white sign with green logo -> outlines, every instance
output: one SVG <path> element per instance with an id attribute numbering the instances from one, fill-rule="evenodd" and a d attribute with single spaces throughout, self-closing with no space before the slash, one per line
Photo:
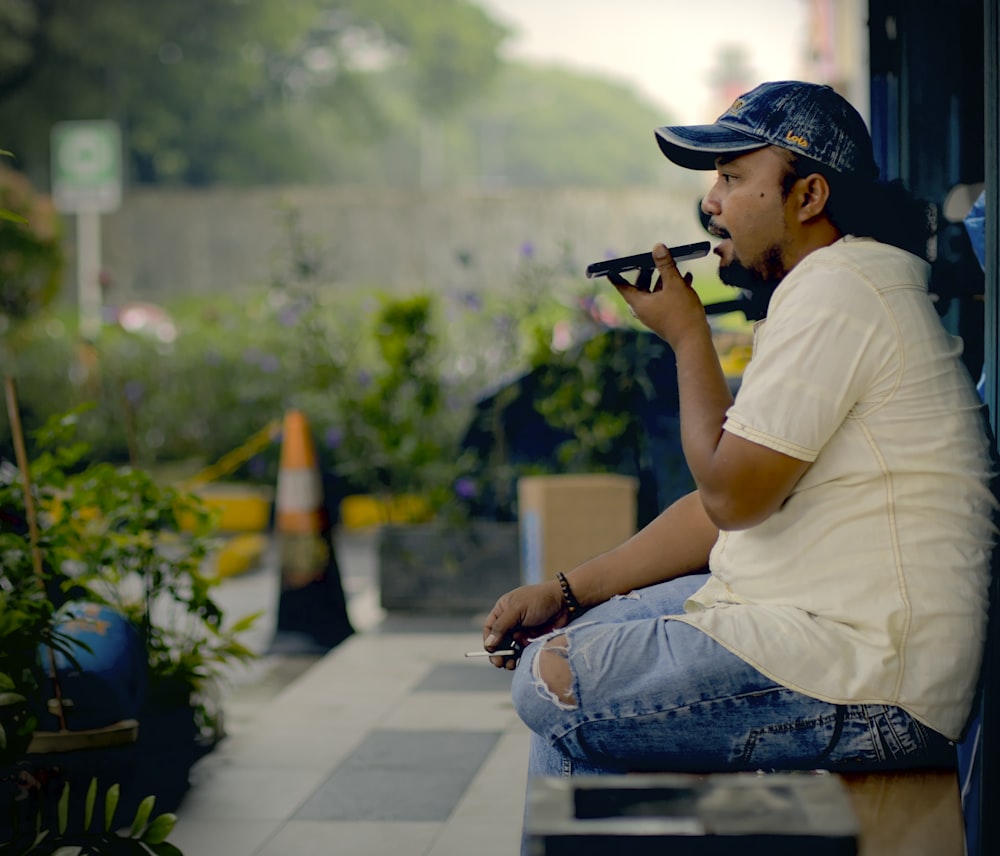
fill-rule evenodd
<path id="1" fill-rule="evenodd" d="M 121 135 L 118 123 L 110 120 L 61 121 L 53 126 L 51 138 L 52 194 L 57 210 L 66 213 L 109 213 L 120 207 L 122 192 L 122 176 Z"/>

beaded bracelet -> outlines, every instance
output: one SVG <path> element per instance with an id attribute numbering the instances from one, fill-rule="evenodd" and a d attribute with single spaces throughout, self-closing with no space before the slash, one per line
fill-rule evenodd
<path id="1" fill-rule="evenodd" d="M 582 611 L 580 604 L 571 589 L 567 579 L 564 573 L 558 572 L 556 576 L 561 588 L 563 597 L 571 620 L 577 613 Z"/>

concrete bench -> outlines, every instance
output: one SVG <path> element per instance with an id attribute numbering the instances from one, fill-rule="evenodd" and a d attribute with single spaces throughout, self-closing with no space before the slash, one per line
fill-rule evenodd
<path id="1" fill-rule="evenodd" d="M 530 842 L 534 856 L 596 856 L 618 851 L 634 856 L 670 852 L 689 856 L 745 852 L 765 852 L 778 856 L 806 853 L 847 856 L 965 856 L 965 834 L 957 774 L 954 769 L 924 768 L 910 770 L 849 773 L 633 773 L 610 777 L 590 776 L 536 779 L 530 783 L 528 797 Z"/>

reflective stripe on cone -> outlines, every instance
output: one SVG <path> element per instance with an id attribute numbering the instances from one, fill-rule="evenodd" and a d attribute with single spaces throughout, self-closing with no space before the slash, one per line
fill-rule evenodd
<path id="1" fill-rule="evenodd" d="M 278 534 L 318 534 L 324 529 L 325 517 L 321 481 L 316 454 L 305 417 L 300 411 L 288 411 L 284 419 L 280 460 L 276 494 L 275 521 Z"/>

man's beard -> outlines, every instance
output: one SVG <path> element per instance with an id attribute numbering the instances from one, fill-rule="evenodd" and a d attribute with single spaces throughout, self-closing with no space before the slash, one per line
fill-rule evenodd
<path id="1" fill-rule="evenodd" d="M 741 308 L 748 321 L 758 321 L 766 317 L 771 296 L 786 272 L 782 266 L 780 249 L 773 247 L 767 253 L 761 266 L 757 268 L 751 268 L 736 259 L 726 265 L 720 265 L 719 272 L 720 279 L 724 284 L 738 288 L 741 292 Z"/>
<path id="2" fill-rule="evenodd" d="M 773 246 L 766 252 L 760 265 L 750 268 L 735 258 L 728 264 L 720 264 L 719 271 L 720 280 L 725 284 L 743 290 L 752 291 L 768 289 L 772 291 L 784 277 L 787 272 L 784 268 L 779 247 Z"/>

